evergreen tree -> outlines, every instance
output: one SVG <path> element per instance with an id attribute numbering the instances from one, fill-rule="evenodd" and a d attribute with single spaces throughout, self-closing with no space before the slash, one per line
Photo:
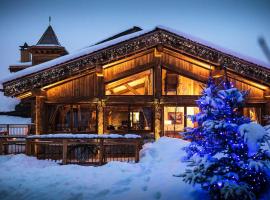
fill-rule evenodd
<path id="1" fill-rule="evenodd" d="M 186 149 L 186 154 L 185 161 L 189 163 L 185 173 L 181 175 L 185 181 L 191 184 L 200 184 L 202 188 L 208 191 L 212 199 L 255 199 L 261 195 L 269 186 L 270 151 L 269 150 L 269 137 L 264 129 L 259 124 L 251 123 L 250 119 L 243 116 L 241 112 L 247 92 L 241 92 L 230 83 L 227 79 L 219 84 L 216 84 L 212 77 L 210 77 L 206 87 L 197 102 L 200 112 L 191 117 L 193 122 L 197 122 L 198 126 L 184 133 L 184 138 L 192 141 Z"/>

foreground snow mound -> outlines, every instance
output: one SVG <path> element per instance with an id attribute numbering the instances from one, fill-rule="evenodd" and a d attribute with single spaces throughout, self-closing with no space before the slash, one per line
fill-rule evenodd
<path id="1" fill-rule="evenodd" d="M 181 163 L 180 159 L 184 154 L 182 148 L 188 144 L 182 140 L 163 137 L 155 143 L 150 143 L 146 144 L 141 152 L 141 160 L 138 164 L 133 164 L 117 162 L 112 162 L 100 167 L 69 165 L 62 166 L 52 161 L 44 161 L 23 155 L 9 156 L 0 156 L 0 200 L 38 199 L 42 200 L 67 199 L 116 200 L 128 199 L 130 200 L 145 199 L 149 200 L 153 199 L 174 200 L 190 200 L 202 198 L 206 200 L 206 196 L 198 189 L 184 183 L 181 178 L 174 176 L 184 172 L 186 165 Z"/>
<path id="2" fill-rule="evenodd" d="M 254 123 L 247 123 L 249 124 L 244 124 L 238 127 L 240 128 L 238 129 L 240 133 L 244 138 L 244 140 L 248 147 L 248 155 L 251 156 L 257 153 L 259 150 L 263 141 L 268 134 L 264 127 L 263 128 L 260 124 Z"/>
<path id="3" fill-rule="evenodd" d="M 17 98 L 12 98 L 4 96 L 4 95 L 1 91 L 0 93 L 0 112 L 8 112 L 13 111 L 15 110 L 15 106 L 20 103 L 20 100 L 16 99 Z"/>

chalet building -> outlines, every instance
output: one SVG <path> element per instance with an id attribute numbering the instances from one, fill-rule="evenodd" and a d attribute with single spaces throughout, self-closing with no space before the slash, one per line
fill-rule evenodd
<path id="1" fill-rule="evenodd" d="M 23 101 L 32 101 L 32 119 L 35 126 L 35 134 L 60 133 L 96 133 L 100 134 L 115 133 L 133 133 L 142 134 L 146 137 L 158 138 L 163 135 L 170 136 L 184 130 L 186 126 L 194 126 L 186 116 L 199 112 L 195 102 L 199 96 L 211 72 L 215 78 L 223 78 L 225 68 L 230 81 L 241 90 L 249 90 L 249 95 L 243 113 L 259 123 L 264 123 L 262 116 L 270 114 L 270 71 L 267 67 L 235 56 L 199 41 L 164 27 L 159 27 L 146 31 L 136 27 L 120 33 L 89 47 L 68 55 L 66 49 L 60 45 L 51 26 L 50 25 L 37 44 L 30 47 L 26 44 L 21 47 L 22 62 L 27 63 L 31 61 L 31 65 L 17 66 L 10 66 L 11 71 L 19 71 L 11 74 L 2 81 L 3 89 L 5 95 L 19 98 Z"/>

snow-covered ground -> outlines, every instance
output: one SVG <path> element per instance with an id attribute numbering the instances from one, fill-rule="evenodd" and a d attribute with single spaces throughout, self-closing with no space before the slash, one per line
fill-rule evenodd
<path id="1" fill-rule="evenodd" d="M 184 154 L 182 147 L 186 146 L 188 142 L 178 139 L 164 137 L 154 143 L 150 143 L 146 144 L 141 152 L 141 158 L 140 162 L 136 164 L 116 162 L 112 162 L 100 167 L 69 165 L 62 166 L 50 161 L 41 160 L 23 155 L 9 156 L 0 156 L 0 200 L 41 199 L 65 199 L 118 200 L 126 199 L 131 200 L 145 199 L 149 200 L 153 199 L 178 200 L 206 199 L 206 194 L 199 189 L 199 187 L 195 188 L 183 182 L 181 178 L 173 176 L 184 172 L 186 165 L 181 162 L 181 158 Z"/>

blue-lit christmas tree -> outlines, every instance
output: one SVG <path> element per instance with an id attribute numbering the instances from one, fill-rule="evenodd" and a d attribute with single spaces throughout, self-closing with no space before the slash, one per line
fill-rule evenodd
<path id="1" fill-rule="evenodd" d="M 197 122 L 198 126 L 196 128 L 190 129 L 184 134 L 185 139 L 192 141 L 185 150 L 187 154 L 184 160 L 189 163 L 185 173 L 181 175 L 185 181 L 191 184 L 200 184 L 203 189 L 208 191 L 212 199 L 257 199 L 269 186 L 269 172 L 270 164 L 269 137 L 263 127 L 255 123 L 251 123 L 250 119 L 243 116 L 241 112 L 247 92 L 241 92 L 228 81 L 227 76 L 218 84 L 210 75 L 206 88 L 203 90 L 202 95 L 197 102 L 200 112 L 192 117 L 193 122 Z"/>

